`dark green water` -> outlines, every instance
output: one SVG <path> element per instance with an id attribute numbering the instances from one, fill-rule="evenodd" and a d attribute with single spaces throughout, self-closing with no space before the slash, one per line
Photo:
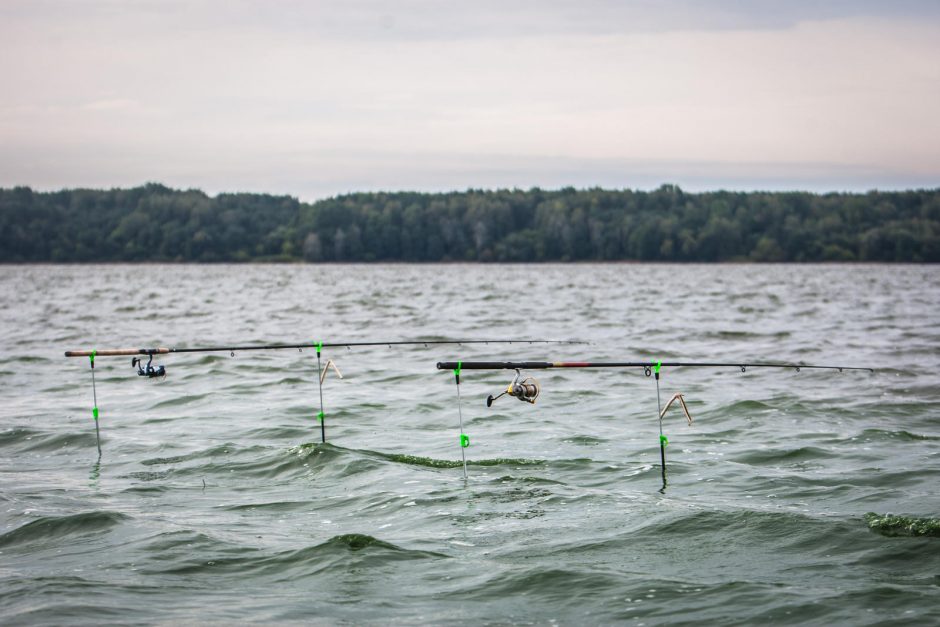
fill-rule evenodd
<path id="1" fill-rule="evenodd" d="M 397 266 L 25 266 L 0 268 L 0 621 L 5 624 L 149 624 L 257 622 L 335 624 L 755 624 L 938 624 L 940 618 L 940 270 L 927 266 L 659 266 L 653 265 Z M 483 399 L 508 384 L 508 373 L 463 372 L 461 390 L 470 480 L 462 479 L 454 375 L 434 369 L 440 360 L 653 360 L 772 360 L 871 365 L 877 373 L 663 369 L 662 397 L 683 391 L 696 422 L 690 428 L 679 413 L 667 415 L 669 486 L 661 489 L 655 385 L 641 370 L 535 372 L 544 389 L 535 407 L 505 397 L 487 410 Z M 326 351 L 346 377 L 325 379 L 328 444 L 319 444 L 316 360 L 313 351 L 168 356 L 166 380 L 139 379 L 126 358 L 97 358 L 96 371 L 103 455 L 96 459 L 89 360 L 62 358 L 65 349 L 129 346 L 440 338 L 573 337 L 593 342 L 585 346 L 387 347 Z"/>

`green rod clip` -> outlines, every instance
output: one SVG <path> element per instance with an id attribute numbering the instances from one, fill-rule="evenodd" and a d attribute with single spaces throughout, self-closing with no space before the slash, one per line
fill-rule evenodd
<path id="1" fill-rule="evenodd" d="M 468 447 L 470 445 L 470 441 L 469 436 L 465 435 L 467 434 L 460 434 L 460 446 L 464 448 Z"/>

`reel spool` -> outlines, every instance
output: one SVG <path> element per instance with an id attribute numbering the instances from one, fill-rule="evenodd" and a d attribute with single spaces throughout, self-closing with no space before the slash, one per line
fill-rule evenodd
<path id="1" fill-rule="evenodd" d="M 505 390 L 496 396 L 489 395 L 486 400 L 487 407 L 490 407 L 495 400 L 507 394 L 518 399 L 518 400 L 534 404 L 540 393 L 540 386 L 536 378 L 530 377 L 520 380 L 522 376 L 520 370 L 516 368 L 516 374 L 513 380 Z"/>
<path id="2" fill-rule="evenodd" d="M 132 359 L 132 367 L 136 367 L 138 376 L 151 378 L 166 377 L 166 372 L 165 367 L 161 365 L 155 368 L 152 364 L 153 358 L 153 354 L 150 354 L 148 362 L 144 366 L 142 359 L 136 357 Z"/>

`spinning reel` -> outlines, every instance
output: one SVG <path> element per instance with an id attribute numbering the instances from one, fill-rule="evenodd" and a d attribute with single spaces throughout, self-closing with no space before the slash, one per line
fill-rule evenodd
<path id="1" fill-rule="evenodd" d="M 156 367 L 152 366 L 153 354 L 150 354 L 148 362 L 144 366 L 142 359 L 137 357 L 132 358 L 132 367 L 136 367 L 138 376 L 144 376 L 149 378 L 166 377 L 166 371 L 163 365 Z"/>
<path id="2" fill-rule="evenodd" d="M 489 395 L 486 400 L 487 407 L 490 407 L 494 401 L 504 395 L 508 394 L 522 401 L 534 404 L 540 393 L 540 385 L 536 379 L 529 377 L 520 381 L 522 375 L 519 369 L 516 369 L 516 374 L 513 380 L 505 390 L 496 396 Z"/>

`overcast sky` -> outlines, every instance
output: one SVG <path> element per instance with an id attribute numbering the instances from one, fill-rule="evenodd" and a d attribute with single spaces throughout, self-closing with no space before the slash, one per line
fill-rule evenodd
<path id="1" fill-rule="evenodd" d="M 625 1 L 484 0 L 446 2 L 430 0 L 294 1 L 0 0 L 0 186 L 27 185 L 40 189 L 132 186 L 148 181 L 207 190 L 287 193 L 308 201 L 349 191 L 559 187 L 653 188 L 667 181 L 688 188 L 858 190 L 940 186 L 940 5 L 939 1 L 667 0 Z"/>

